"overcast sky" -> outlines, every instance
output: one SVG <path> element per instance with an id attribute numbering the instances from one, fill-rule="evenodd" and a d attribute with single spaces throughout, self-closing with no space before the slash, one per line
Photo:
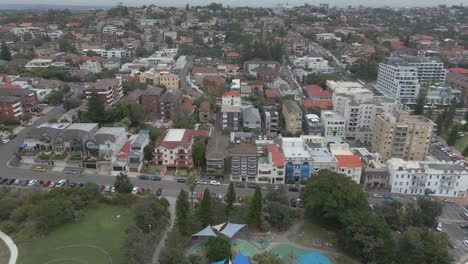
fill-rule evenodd
<path id="1" fill-rule="evenodd" d="M 0 0 L 0 2 L 19 4 L 39 4 L 80 5 L 98 5 L 102 6 L 107 5 L 111 6 L 121 2 L 127 5 L 145 5 L 153 4 L 163 6 L 185 6 L 186 2 L 192 5 L 204 5 L 213 2 L 223 3 L 223 5 L 238 6 L 243 6 L 247 5 L 252 6 L 265 6 L 267 7 L 275 5 L 279 3 L 286 3 L 285 1 L 277 0 L 258 0 L 254 1 L 248 0 L 226 0 L 222 1 L 204 0 L 132 0 L 131 1 L 125 0 L 118 1 L 114 0 L 101 0 L 97 1 L 93 0 L 13 0 Z M 328 3 L 332 6 L 334 5 L 343 6 L 352 5 L 377 6 L 382 6 L 384 5 L 397 7 L 416 6 L 435 6 L 440 4 L 453 5 L 459 5 L 461 2 L 468 6 L 468 0 L 389 0 L 385 1 L 379 0 L 324 0 L 289 0 L 288 3 L 292 5 L 302 5 L 306 3 L 318 5 L 320 3 Z"/>

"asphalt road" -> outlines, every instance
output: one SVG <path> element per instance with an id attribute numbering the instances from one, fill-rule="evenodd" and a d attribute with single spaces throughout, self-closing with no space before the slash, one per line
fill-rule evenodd
<path id="1" fill-rule="evenodd" d="M 202 96 L 202 94 L 196 90 L 191 87 L 190 84 L 187 83 L 186 78 L 189 73 L 189 72 L 193 65 L 194 56 L 186 56 L 187 60 L 187 62 L 185 66 L 178 74 L 178 75 L 180 82 L 180 88 L 185 91 L 189 94 L 194 97 L 198 97 Z"/>

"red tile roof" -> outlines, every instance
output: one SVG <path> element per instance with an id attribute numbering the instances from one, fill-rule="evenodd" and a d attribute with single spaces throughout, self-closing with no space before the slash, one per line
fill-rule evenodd
<path id="1" fill-rule="evenodd" d="M 221 96 L 225 97 L 230 96 L 239 97 L 241 96 L 239 92 L 231 90 L 232 91 L 230 91 L 223 93 L 223 95 Z"/>
<path id="2" fill-rule="evenodd" d="M 276 88 L 271 88 L 273 89 L 269 89 L 265 90 L 265 97 L 268 98 L 278 98 L 279 96 L 279 90 Z"/>
<path id="3" fill-rule="evenodd" d="M 194 108 L 193 104 L 193 100 L 189 99 L 185 99 L 183 103 L 183 110 L 187 112 L 193 112 Z"/>
<path id="4" fill-rule="evenodd" d="M 338 162 L 338 166 L 341 168 L 362 168 L 362 164 L 359 156 L 355 155 L 335 155 L 335 159 L 336 158 Z"/>
<path id="5" fill-rule="evenodd" d="M 320 100 L 306 99 L 304 102 L 304 108 L 307 109 L 307 108 L 315 106 L 320 108 L 321 109 L 331 109 L 333 105 L 332 102 L 332 100 Z"/>
<path id="6" fill-rule="evenodd" d="M 192 75 L 198 74 L 201 73 L 217 73 L 217 69 L 210 67 L 194 67 L 192 71 Z"/>
<path id="7" fill-rule="evenodd" d="M 121 159 L 125 159 L 129 157 L 130 153 L 130 149 L 132 141 L 133 140 L 128 140 L 125 144 L 121 149 L 117 155 L 117 158 Z"/>
<path id="8" fill-rule="evenodd" d="M 14 85 L 10 82 L 4 82 L 6 83 L 2 83 L 4 84 L 0 86 L 0 88 L 5 89 L 3 88 L 9 89 L 13 88 L 14 89 L 21 89 L 21 86 L 19 85 Z"/>
<path id="9" fill-rule="evenodd" d="M 165 141 L 166 136 L 169 132 L 170 130 L 167 131 L 163 133 L 157 138 L 156 143 L 156 148 L 160 146 L 161 146 L 167 149 L 174 149 L 178 147 L 182 147 L 186 149 L 188 149 L 190 146 L 192 142 L 193 136 L 193 131 L 191 130 L 185 129 L 184 133 L 181 140 L 179 141 Z"/>
<path id="10" fill-rule="evenodd" d="M 285 163 L 284 158 L 284 154 L 280 152 L 277 146 L 275 145 L 268 145 L 267 148 L 268 152 L 270 152 L 272 156 L 271 155 L 272 162 L 274 166 L 283 167 L 284 167 Z"/>
<path id="11" fill-rule="evenodd" d="M 238 57 L 241 55 L 237 52 L 227 52 L 226 55 L 228 57 Z"/>
<path id="12" fill-rule="evenodd" d="M 449 73 L 450 72 L 462 74 L 468 74 L 468 69 L 462 68 L 448 68 Z"/>
<path id="13" fill-rule="evenodd" d="M 329 90 L 323 89 L 319 86 L 317 85 L 309 85 L 305 87 L 305 88 L 309 97 L 311 98 L 318 97 L 324 97 L 331 98 L 332 96 L 331 92 Z"/>
<path id="14" fill-rule="evenodd" d="M 205 130 L 196 130 L 192 131 L 193 136 L 196 137 L 208 137 L 209 135 L 209 131 Z"/>

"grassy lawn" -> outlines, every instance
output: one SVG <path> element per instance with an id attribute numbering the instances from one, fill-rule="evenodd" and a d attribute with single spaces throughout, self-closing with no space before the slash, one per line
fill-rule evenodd
<path id="1" fill-rule="evenodd" d="M 18 263 L 24 264 L 43 263 L 55 263 L 59 264 L 72 263 L 121 263 L 123 256 L 122 246 L 125 240 L 125 230 L 133 222 L 133 214 L 130 208 L 106 206 L 100 206 L 99 208 L 89 211 L 76 223 L 70 223 L 56 230 L 44 237 L 35 239 L 31 241 L 19 245 L 19 256 Z"/>
<path id="2" fill-rule="evenodd" d="M 8 247 L 7 246 L 3 241 L 4 240 L 0 240 L 0 263 L 8 263 L 10 256 L 10 252 Z"/>
<path id="3" fill-rule="evenodd" d="M 468 132 L 464 132 L 465 136 L 458 139 L 455 144 L 454 147 L 458 150 L 463 153 L 463 151 L 468 144 Z"/>
<path id="4" fill-rule="evenodd" d="M 142 173 L 157 174 L 159 175 L 162 169 L 162 166 L 158 166 L 145 164 L 141 171 Z"/>
<path id="5" fill-rule="evenodd" d="M 314 241 L 317 239 L 321 240 L 321 243 L 330 242 L 334 248 L 337 246 L 337 237 L 335 231 L 326 229 L 318 223 L 309 221 L 305 221 L 303 228 L 299 229 L 296 234 L 290 234 L 287 238 L 295 243 L 308 247 L 314 247 Z"/>

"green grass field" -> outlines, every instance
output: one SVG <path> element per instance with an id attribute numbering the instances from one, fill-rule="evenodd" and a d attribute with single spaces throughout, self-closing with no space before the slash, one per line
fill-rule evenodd
<path id="1" fill-rule="evenodd" d="M 465 136 L 458 139 L 455 144 L 454 147 L 458 150 L 463 153 L 464 150 L 468 144 L 468 132 L 464 132 Z"/>
<path id="2" fill-rule="evenodd" d="M 93 264 L 121 263 L 123 256 L 123 252 L 122 247 L 125 240 L 125 230 L 133 222 L 133 214 L 131 209 L 127 208 L 107 206 L 100 206 L 99 208 L 89 211 L 76 223 L 71 223 L 57 229 L 46 236 L 19 245 L 19 256 L 18 263 L 23 264 L 70 264 L 74 263 Z"/>
<path id="3" fill-rule="evenodd" d="M 4 240 L 0 240 L 0 264 L 7 263 L 8 263 L 10 256 L 10 252 L 8 247 L 7 246 L 3 241 Z"/>

